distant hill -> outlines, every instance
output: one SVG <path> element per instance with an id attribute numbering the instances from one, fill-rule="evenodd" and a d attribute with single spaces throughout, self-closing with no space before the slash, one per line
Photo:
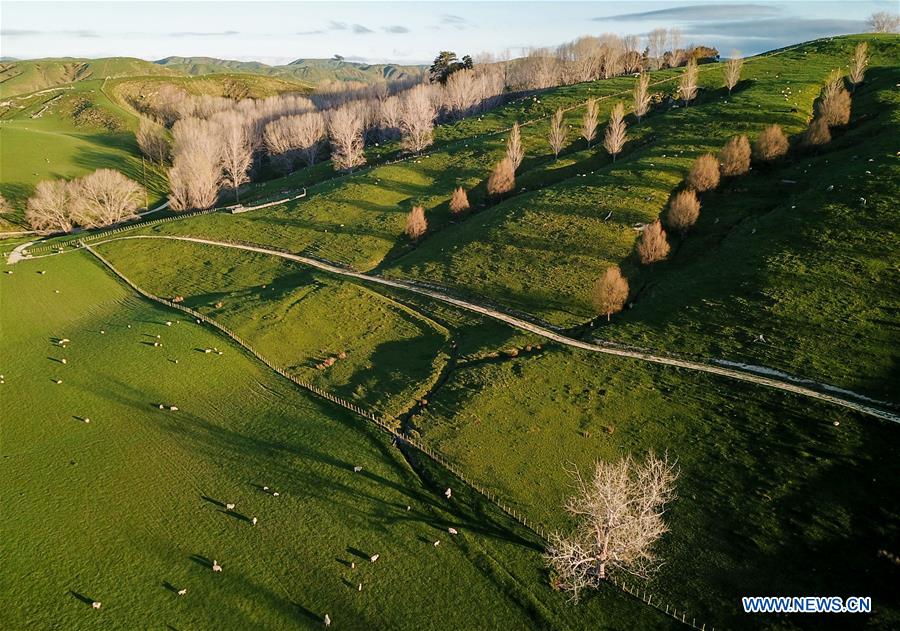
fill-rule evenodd
<path id="1" fill-rule="evenodd" d="M 369 64 L 347 61 L 341 58 L 321 59 L 298 59 L 286 65 L 271 66 L 258 62 L 246 62 L 205 57 L 168 57 L 155 62 L 157 65 L 194 76 L 201 75 L 238 72 L 299 79 L 312 83 L 320 83 L 333 80 L 369 82 L 387 79 L 394 80 L 421 74 L 424 70 L 425 66 L 386 64 Z"/>
<path id="2" fill-rule="evenodd" d="M 64 58 L 54 58 L 0 62 L 0 96 L 7 98 L 11 96 L 26 94 L 44 89 L 86 80 L 132 76 L 160 75 L 173 76 L 179 74 L 175 71 L 141 59 L 124 57 L 114 57 L 99 59 Z"/>

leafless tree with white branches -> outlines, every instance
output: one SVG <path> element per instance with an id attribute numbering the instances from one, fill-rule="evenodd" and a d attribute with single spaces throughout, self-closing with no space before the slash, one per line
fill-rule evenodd
<path id="1" fill-rule="evenodd" d="M 433 143 L 433 131 L 436 112 L 428 85 L 421 84 L 403 93 L 401 97 L 401 116 L 400 127 L 402 134 L 402 143 L 405 148 L 417 154 Z"/>
<path id="2" fill-rule="evenodd" d="M 70 212 L 73 195 L 72 185 L 64 180 L 47 180 L 38 183 L 32 196 L 28 200 L 24 218 L 32 228 L 40 232 L 70 232 L 74 226 Z"/>
<path id="3" fill-rule="evenodd" d="M 517 170 L 524 158 L 524 149 L 521 142 L 521 135 L 519 123 L 515 122 L 512 128 L 507 143 L 506 155 L 513 164 L 513 169 Z"/>
<path id="4" fill-rule="evenodd" d="M 331 112 L 328 119 L 329 136 L 332 147 L 332 162 L 336 170 L 350 170 L 365 163 L 363 132 L 363 122 L 355 109 L 348 104 Z"/>
<path id="5" fill-rule="evenodd" d="M 213 206 L 217 200 L 222 173 L 222 157 L 223 147 L 219 124 L 194 117 L 180 120 L 173 126 L 174 152 L 174 163 L 169 172 L 170 189 L 173 193 L 170 197 L 170 207 L 174 210 L 184 210 L 192 208 L 203 209 Z"/>
<path id="6" fill-rule="evenodd" d="M 900 28 L 900 14 L 881 11 L 872 14 L 867 21 L 871 31 L 877 33 L 896 33 Z"/>
<path id="7" fill-rule="evenodd" d="M 639 123 L 649 110 L 651 99 L 649 92 L 650 74 L 645 72 L 640 75 L 636 81 L 633 93 L 633 98 L 634 104 L 633 111 Z"/>
<path id="8" fill-rule="evenodd" d="M 145 118 L 142 118 L 136 136 L 137 143 L 142 153 L 150 160 L 157 163 L 162 166 L 169 157 L 169 144 L 164 129 L 159 125 Z"/>
<path id="9" fill-rule="evenodd" d="M 563 122 L 564 112 L 560 107 L 551 117 L 548 141 L 556 159 L 566 143 L 567 127 Z"/>
<path id="10" fill-rule="evenodd" d="M 250 127 L 245 116 L 233 110 L 219 112 L 212 119 L 219 125 L 222 143 L 221 160 L 223 184 L 234 191 L 236 202 L 239 202 L 239 187 L 243 184 L 250 181 L 249 171 L 253 161 Z"/>
<path id="11" fill-rule="evenodd" d="M 732 90 L 738 83 L 740 79 L 743 61 L 738 50 L 734 50 L 725 65 L 724 82 L 730 96 Z"/>
<path id="12" fill-rule="evenodd" d="M 136 213 L 145 197 L 143 189 L 139 185 L 116 170 L 108 169 L 100 169 L 69 184 L 72 191 L 72 218 L 75 223 L 87 229 L 116 224 L 136 217 Z"/>
<path id="13" fill-rule="evenodd" d="M 598 122 L 598 107 L 596 99 L 591 99 L 587 100 L 585 112 L 583 117 L 581 135 L 586 140 L 588 148 L 590 148 L 592 141 L 596 138 Z"/>
<path id="14" fill-rule="evenodd" d="M 610 154 L 614 161 L 623 148 L 627 138 L 626 129 L 624 106 L 622 102 L 617 102 L 610 115 L 610 119 L 605 131 L 604 142 L 604 147 Z"/>
<path id="15" fill-rule="evenodd" d="M 664 518 L 667 505 L 675 499 L 675 483 L 678 477 L 677 465 L 664 456 L 660 458 L 651 453 L 640 463 L 628 455 L 616 462 L 596 461 L 591 478 L 585 479 L 574 465 L 569 472 L 574 479 L 575 494 L 566 503 L 565 508 L 578 522 L 571 533 L 553 535 L 544 557 L 554 573 L 554 586 L 577 601 L 584 589 L 598 589 L 613 570 L 647 579 L 663 564 L 654 551 L 654 544 L 669 530 Z"/>
<path id="16" fill-rule="evenodd" d="M 660 69 L 662 65 L 668 34 L 667 30 L 663 28 L 658 28 L 650 31 L 647 36 L 648 40 L 648 56 L 650 61 L 655 69 Z"/>
<path id="17" fill-rule="evenodd" d="M 689 60 L 679 81 L 679 92 L 686 107 L 696 97 L 698 86 L 698 68 L 695 58 Z"/>

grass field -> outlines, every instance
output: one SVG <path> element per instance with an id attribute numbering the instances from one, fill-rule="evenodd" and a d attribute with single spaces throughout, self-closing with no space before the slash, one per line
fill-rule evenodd
<path id="1" fill-rule="evenodd" d="M 188 243 L 154 240 L 118 240 L 98 246 L 99 251 L 142 287 L 160 296 L 184 296 L 184 304 L 216 319 L 253 344 L 259 352 L 302 379 L 390 416 L 403 412 L 429 389 L 450 357 L 449 331 L 439 324 L 360 285 L 313 272 L 302 266 L 264 255 Z M 338 361 L 324 369 L 316 368 L 331 358 Z M 155 264 L 161 260 L 167 261 L 165 267 Z"/>
<path id="2" fill-rule="evenodd" d="M 16 265 L 14 275 L 0 275 L 0 292 L 17 300 L 2 300 L 3 416 L 6 420 L 2 450 L 4 595 L 8 604 L 0 615 L 6 628 L 133 628 L 138 619 L 141 626 L 182 628 L 319 627 L 325 612 L 344 628 L 383 626 L 448 629 L 475 624 L 484 628 L 581 627 L 589 621 L 607 629 L 618 627 L 616 620 L 632 620 L 648 628 L 669 628 L 666 618 L 615 591 L 600 595 L 583 608 L 569 608 L 541 580 L 541 556 L 527 537 L 434 468 L 421 462 L 420 478 L 386 439 L 357 419 L 310 398 L 204 328 L 183 320 L 168 328 L 163 321 L 178 317 L 136 299 L 84 253 Z M 197 353 L 195 347 L 216 345 L 226 351 L 222 356 Z M 442 501 L 441 489 L 454 484 L 454 502 Z M 214 559 L 223 565 L 223 573 L 214 575 L 207 563 Z M 459 539 L 448 538 L 447 525 L 460 527 Z M 157 402 L 179 406 L 179 411 L 157 410 Z M 72 340 L 65 350 L 52 342 L 63 336 Z M 258 488 L 265 485 L 281 493 L 277 499 Z M 90 600 L 102 601 L 101 611 L 91 609 Z M 377 564 L 362 558 L 379 552 Z M 182 599 L 171 590 L 189 589 Z M 151 344 L 161 334 L 162 348 Z M 230 513 L 222 504 L 237 503 Z"/>
<path id="3" fill-rule="evenodd" d="M 360 420 L 310 397 L 207 329 L 140 301 L 82 251 L 20 263 L 0 277 L 4 418 L 12 419 L 2 445 L 3 513 L 14 517 L 3 547 L 4 564 L 24 578 L 7 587 L 9 627 L 79 627 L 93 616 L 111 629 L 144 626 L 266 628 L 320 626 L 325 612 L 351 628 L 668 628 L 673 620 L 609 588 L 576 607 L 550 589 L 537 538 L 422 456 L 402 453 Z M 721 65 L 702 65 L 700 98 L 688 108 L 661 105 L 639 125 L 630 120 L 630 142 L 617 162 L 574 137 L 556 161 L 546 145 L 547 115 L 562 105 L 572 128 L 579 126 L 585 98 L 601 96 L 601 118 L 635 80 L 625 77 L 556 89 L 438 129 L 432 152 L 328 181 L 328 164 L 256 187 L 258 196 L 308 185 L 308 198 L 239 216 L 218 212 L 135 230 L 130 236 L 184 235 L 245 242 L 311 255 L 383 275 L 442 285 L 448 293 L 537 317 L 575 336 L 701 359 L 724 358 L 788 371 L 898 403 L 898 172 L 895 139 L 900 130 L 898 36 L 867 36 L 873 55 L 866 82 L 855 90 L 851 123 L 818 153 L 796 147 L 787 161 L 760 168 L 703 196 L 700 222 L 686 239 L 671 234 L 671 259 L 646 269 L 634 261 L 635 225 L 655 219 L 697 155 L 718 149 L 728 137 L 778 123 L 797 140 L 829 70 L 844 66 L 861 35 L 819 41 L 746 62 L 742 82 L 730 97 L 721 87 Z M 142 288 L 193 307 L 237 332 L 270 361 L 321 387 L 392 417 L 505 502 L 550 529 L 569 526 L 561 505 L 571 490 L 563 467 L 654 450 L 678 459 L 681 475 L 659 550 L 666 563 L 647 589 L 709 627 L 746 629 L 899 628 L 899 470 L 894 425 L 806 398 L 695 372 L 565 348 L 421 296 L 338 278 L 272 257 L 162 239 L 117 239 L 96 248 Z M 740 595 L 871 595 L 872 616 L 746 616 L 740 612 Z M 484 179 L 504 150 L 506 127 L 521 119 L 526 152 L 514 196 L 489 200 Z M 611 263 L 620 264 L 631 282 L 631 305 L 608 324 L 594 317 L 588 294 L 592 281 Z M 406 212 L 418 202 L 426 206 L 430 233 L 415 247 L 402 234 Z M 457 183 L 470 189 L 473 212 L 451 218 L 447 201 Z M 653 73 L 656 89 L 671 95 L 678 70 Z M 372 162 L 398 155 L 391 143 L 370 150 Z M 78 596 L 104 601 L 101 613 L 82 603 Z M 62 365 L 58 337 L 73 338 Z M 219 576 L 203 564 L 215 557 L 226 570 Z M 445 527 L 461 523 L 463 536 L 449 539 Z M 258 490 L 260 484 L 284 491 L 277 499 Z M 374 566 L 362 558 L 375 551 L 383 556 Z M 190 588 L 181 600 L 165 587 Z M 237 501 L 236 515 L 216 504 Z M 439 494 L 453 484 L 453 503 Z M 345 353 L 325 370 L 316 365 Z"/>

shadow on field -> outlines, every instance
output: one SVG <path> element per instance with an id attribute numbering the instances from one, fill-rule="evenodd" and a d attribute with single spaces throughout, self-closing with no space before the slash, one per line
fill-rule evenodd
<path id="1" fill-rule="evenodd" d="M 88 606 L 93 606 L 94 599 L 73 590 L 69 590 L 69 593 L 75 598 L 83 603 Z"/>

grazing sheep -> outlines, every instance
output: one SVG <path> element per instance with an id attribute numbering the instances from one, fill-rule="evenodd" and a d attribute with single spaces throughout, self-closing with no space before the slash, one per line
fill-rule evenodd
<path id="1" fill-rule="evenodd" d="M 351 569 L 355 569 L 355 562 L 351 562 Z"/>
<path id="2" fill-rule="evenodd" d="M 182 596 L 186 595 L 187 591 L 186 587 L 182 589 L 177 591 L 178 596 Z"/>
<path id="3" fill-rule="evenodd" d="M 268 486 L 264 486 L 263 489 L 265 491 L 269 491 L 269 487 Z"/>
<path id="4" fill-rule="evenodd" d="M 275 497 L 278 497 L 279 496 L 279 492 L 274 492 L 271 494 Z"/>
<path id="5" fill-rule="evenodd" d="M 458 533 L 457 529 L 450 527 L 448 530 L 449 534 L 453 535 L 457 535 Z"/>
<path id="6" fill-rule="evenodd" d="M 101 602 L 97 601 L 93 601 L 92 604 L 92 608 L 96 609 L 100 609 L 102 605 Z"/>
<path id="7" fill-rule="evenodd" d="M 171 411 L 177 411 L 180 409 L 176 406 L 173 405 L 169 407 L 170 412 Z"/>
<path id="8" fill-rule="evenodd" d="M 161 339 L 161 335 L 157 334 L 156 337 L 156 339 Z"/>
<path id="9" fill-rule="evenodd" d="M 330 616 L 327 614 L 325 614 L 324 619 L 324 623 L 326 627 L 330 626 L 331 622 Z"/>
<path id="10" fill-rule="evenodd" d="M 203 351 L 207 354 L 209 354 L 213 351 L 210 349 L 206 349 Z"/>
<path id="11" fill-rule="evenodd" d="M 127 327 L 128 329 L 132 328 L 130 324 L 128 324 Z"/>
<path id="12" fill-rule="evenodd" d="M 227 503 L 226 505 L 226 509 L 228 510 L 232 510 L 235 508 L 235 504 L 233 503 Z"/>
<path id="13" fill-rule="evenodd" d="M 161 403 L 158 406 L 159 409 L 162 410 L 165 408 L 165 405 Z"/>
<path id="14" fill-rule="evenodd" d="M 433 544 L 434 547 L 438 547 L 440 544 L 440 540 L 435 540 Z"/>
<path id="15" fill-rule="evenodd" d="M 163 345 L 159 342 L 154 342 L 153 345 L 155 347 L 159 347 Z"/>
<path id="16" fill-rule="evenodd" d="M 57 384 L 62 384 L 62 380 L 60 379 L 58 379 L 54 382 Z"/>
<path id="17" fill-rule="evenodd" d="M 105 334 L 105 330 L 100 330 L 99 333 L 101 334 Z"/>
<path id="18" fill-rule="evenodd" d="M 354 466 L 353 469 L 354 472 L 357 473 L 361 471 L 363 467 L 359 466 Z"/>
<path id="19" fill-rule="evenodd" d="M 448 487 L 444 493 L 445 497 L 448 499 L 450 499 L 452 494 L 452 492 L 451 488 Z"/>
<path id="20" fill-rule="evenodd" d="M 407 505 L 406 509 L 408 513 L 410 510 L 411 512 L 411 506 Z"/>
<path id="21" fill-rule="evenodd" d="M 362 590 L 362 585 L 363 584 L 359 583 L 357 588 L 358 592 L 361 592 Z"/>
<path id="22" fill-rule="evenodd" d="M 256 517 L 253 517 L 251 520 L 252 525 L 254 526 L 256 525 L 258 521 Z"/>
<path id="23" fill-rule="evenodd" d="M 63 365 L 67 364 L 67 359 L 65 358 L 63 358 L 60 360 Z"/>
<path id="24" fill-rule="evenodd" d="M 84 421 L 82 422 L 86 423 L 86 424 L 91 422 L 90 418 L 84 418 Z"/>
<path id="25" fill-rule="evenodd" d="M 167 326 L 172 326 L 173 323 L 170 321 L 166 321 L 165 324 Z"/>
<path id="26" fill-rule="evenodd" d="M 222 572 L 222 566 L 218 564 L 217 560 L 213 560 L 212 568 L 213 572 Z"/>
<path id="27" fill-rule="evenodd" d="M 373 563 L 377 561 L 379 559 L 380 555 L 381 554 L 375 554 L 370 557 L 370 561 Z"/>

